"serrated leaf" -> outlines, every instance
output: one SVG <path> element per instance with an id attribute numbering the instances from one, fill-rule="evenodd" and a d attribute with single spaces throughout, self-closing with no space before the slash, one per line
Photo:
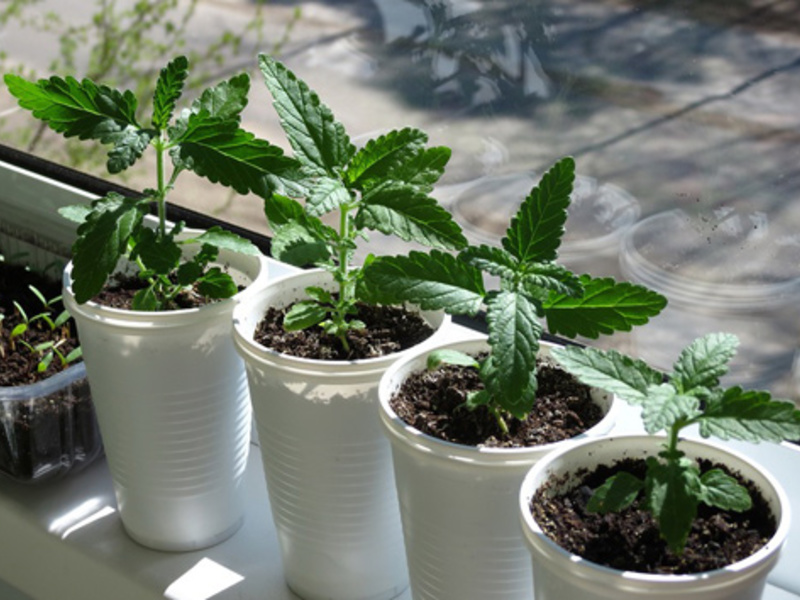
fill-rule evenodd
<path id="1" fill-rule="evenodd" d="M 746 511 L 752 507 L 752 501 L 747 489 L 738 482 L 735 478 L 728 475 L 720 469 L 712 469 L 702 474 L 701 481 L 699 500 L 710 506 L 718 507 L 723 510 L 729 510 L 739 512 Z"/>
<path id="2" fill-rule="evenodd" d="M 135 115 L 138 101 L 130 91 L 122 92 L 98 85 L 88 79 L 79 81 L 72 77 L 62 78 L 56 76 L 33 83 L 13 74 L 5 74 L 4 79 L 10 93 L 17 98 L 21 107 L 31 111 L 35 117 L 46 123 L 55 131 L 67 137 L 77 136 L 81 139 L 94 139 L 106 143 L 113 143 L 115 136 L 130 126 L 140 130 Z"/>
<path id="3" fill-rule="evenodd" d="M 146 311 L 150 312 L 155 311 L 159 308 L 159 302 L 154 287 L 152 285 L 137 292 L 131 301 L 132 309 L 138 311 Z"/>
<path id="4" fill-rule="evenodd" d="M 599 487 L 594 492 L 586 506 L 587 512 L 604 514 L 621 511 L 631 505 L 644 487 L 644 482 L 626 471 L 621 471 L 608 479 Z"/>
<path id="5" fill-rule="evenodd" d="M 491 347 L 490 361 L 497 372 L 494 382 L 483 381 L 487 388 L 501 406 L 516 416 L 529 412 L 531 407 L 524 408 L 520 405 L 526 397 L 525 391 L 530 388 L 532 375 L 535 379 L 537 356 L 542 329 L 535 307 L 524 295 L 509 291 L 502 291 L 495 294 L 490 294 L 486 302 L 489 334 L 488 340 Z"/>
<path id="6" fill-rule="evenodd" d="M 521 288 L 532 297 L 543 301 L 555 294 L 576 298 L 581 297 L 585 291 L 580 279 L 567 269 L 555 263 L 540 263 L 532 265 L 528 265 L 521 279 Z"/>
<path id="7" fill-rule="evenodd" d="M 92 203 L 92 211 L 77 231 L 78 237 L 73 246 L 73 282 L 72 286 L 77 302 L 82 303 L 88 301 L 100 291 L 108 277 L 115 269 L 120 257 L 127 251 L 128 242 L 132 235 L 139 227 L 148 209 L 147 202 L 142 199 L 127 198 L 115 193 L 110 194 Z"/>
<path id="8" fill-rule="evenodd" d="M 691 420 L 700 414 L 699 407 L 699 401 L 696 397 L 679 394 L 671 384 L 664 383 L 649 388 L 643 405 L 642 418 L 645 429 L 649 434 L 654 434 L 659 431 L 668 429 L 679 420 Z"/>
<path id="9" fill-rule="evenodd" d="M 596 279 L 583 274 L 579 280 L 585 292 L 577 298 L 564 294 L 553 293 L 544 304 L 544 309 L 549 331 L 554 334 L 561 334 L 568 337 L 575 337 L 579 335 L 594 339 L 601 334 L 609 334 L 615 331 L 630 331 L 632 327 L 645 324 L 652 317 L 657 315 L 666 305 L 666 298 L 642 286 L 624 282 L 617 282 L 610 278 Z"/>
<path id="10" fill-rule="evenodd" d="M 682 350 L 674 366 L 673 382 L 682 390 L 688 392 L 695 388 L 702 387 L 710 389 L 716 387 L 719 383 L 719 378 L 728 372 L 728 363 L 735 354 L 738 344 L 738 339 L 733 334 L 719 333 L 713 333 L 694 340 L 689 346 Z"/>
<path id="11" fill-rule="evenodd" d="M 213 226 L 192 240 L 202 244 L 207 244 L 215 247 L 219 249 L 226 249 L 241 254 L 253 256 L 257 256 L 261 253 L 257 246 L 250 241 L 232 232 L 225 230 L 218 226 Z"/>
<path id="12" fill-rule="evenodd" d="M 107 170 L 112 174 L 120 173 L 134 164 L 147 148 L 153 136 L 153 132 L 146 130 L 140 130 L 133 127 L 129 127 L 114 136 L 113 141 L 114 147 L 108 152 Z"/>
<path id="13" fill-rule="evenodd" d="M 426 368 L 429 370 L 434 370 L 445 364 L 450 365 L 479 368 L 479 363 L 470 355 L 460 351 L 445 348 L 432 351 L 428 354 L 426 361 Z"/>
<path id="14" fill-rule="evenodd" d="M 208 298 L 219 299 L 230 298 L 238 292 L 238 287 L 232 277 L 218 268 L 215 267 L 208 270 L 202 277 L 198 279 L 197 290 L 200 294 Z"/>
<path id="15" fill-rule="evenodd" d="M 643 361 L 634 359 L 615 350 L 601 350 L 594 348 L 580 348 L 568 346 L 551 349 L 551 354 L 563 367 L 585 384 L 602 389 L 618 396 L 630 404 L 641 405 L 646 400 L 649 388 L 663 383 L 663 375 L 649 366 Z"/>
<path id="16" fill-rule="evenodd" d="M 463 261 L 477 269 L 498 277 L 506 279 L 513 279 L 515 275 L 520 272 L 520 265 L 518 260 L 512 255 L 504 249 L 485 245 L 479 246 L 471 246 L 462 251 L 459 255 L 459 259 Z"/>
<path id="17" fill-rule="evenodd" d="M 428 253 L 412 251 L 406 256 L 384 256 L 376 258 L 372 263 L 364 268 L 362 279 L 359 283 L 359 295 L 369 302 L 387 304 L 398 304 L 405 301 L 419 306 L 424 310 L 437 310 L 442 309 L 451 314 L 475 314 L 480 310 L 485 294 L 481 272 L 448 253 L 433 250 Z"/>
<path id="18" fill-rule="evenodd" d="M 194 261 L 191 261 L 180 264 L 177 270 L 177 284 L 183 286 L 189 286 L 196 282 L 203 274 L 204 270 L 203 266 Z"/>
<path id="19" fill-rule="evenodd" d="M 752 442 L 768 441 L 777 442 L 800 439 L 800 414 L 793 402 L 773 400 L 768 392 L 756 391 L 746 391 L 739 387 L 728 388 L 720 397 L 712 399 L 707 403 L 703 414 L 698 420 L 700 427 L 700 434 L 704 437 L 714 436 L 723 440 L 734 439 Z"/>
<path id="20" fill-rule="evenodd" d="M 687 459 L 672 460 L 662 463 L 652 457 L 647 459 L 647 474 L 645 484 L 645 491 L 648 508 L 658 523 L 660 534 L 674 554 L 681 554 L 683 550 L 694 519 L 696 515 L 698 502 L 697 493 L 700 487 L 698 470 L 692 466 Z"/>
<path id="21" fill-rule="evenodd" d="M 306 199 L 306 206 L 308 213 L 313 216 L 320 216 L 338 209 L 343 206 L 351 202 L 351 197 L 346 187 L 337 179 L 325 177 L 320 177 Z"/>
<path id="22" fill-rule="evenodd" d="M 555 260 L 563 235 L 575 174 L 575 164 L 573 158 L 567 157 L 557 162 L 542 178 L 522 204 L 513 218 L 505 236 L 502 240 L 503 247 L 522 262 L 542 262 Z"/>
<path id="23" fill-rule="evenodd" d="M 327 262 L 331 256 L 330 248 L 324 241 L 319 239 L 312 231 L 298 223 L 294 222 L 281 226 L 274 230 L 270 248 L 271 254 L 275 259 L 300 267 Z"/>
<path id="24" fill-rule="evenodd" d="M 161 70 L 157 81 L 153 99 L 153 114 L 152 123 L 155 128 L 159 130 L 165 129 L 171 120 L 177 101 L 182 94 L 184 84 L 188 74 L 188 60 L 183 55 L 174 59 Z"/>
<path id="25" fill-rule="evenodd" d="M 452 215 L 433 198 L 417 191 L 412 187 L 390 182 L 372 189 L 363 196 L 361 206 L 356 218 L 356 227 L 373 229 L 389 235 L 395 235 L 406 241 L 419 243 L 432 248 L 457 250 L 464 247 L 467 242 L 458 224 L 453 220 Z"/>
<path id="26" fill-rule="evenodd" d="M 345 173 L 346 183 L 358 189 L 369 189 L 370 182 L 396 179 L 392 174 L 403 164 L 410 160 L 421 151 L 428 139 L 428 135 L 418 129 L 406 128 L 392 131 L 375 139 L 370 140 L 359 150 L 352 157 Z"/>
<path id="27" fill-rule="evenodd" d="M 291 172 L 298 167 L 297 161 L 283 155 L 283 151 L 265 140 L 257 139 L 253 134 L 238 128 L 235 123 L 218 121 L 204 112 L 189 116 L 186 130 L 178 141 L 180 145 L 170 152 L 175 165 L 191 170 L 213 182 L 230 187 L 241 194 L 252 192 L 263 198 L 269 198 L 276 185 L 275 178 Z"/>
<path id="28" fill-rule="evenodd" d="M 181 257 L 181 250 L 174 242 L 171 236 L 161 237 L 153 229 L 141 228 L 136 238 L 134 248 L 131 255 L 132 259 L 140 259 L 145 268 L 156 274 L 167 275 L 177 268 Z"/>
<path id="29" fill-rule="evenodd" d="M 334 302 L 333 294 L 329 291 L 321 287 L 315 286 L 310 286 L 305 288 L 305 292 L 309 299 L 313 300 L 321 304 L 330 304 Z"/>
<path id="30" fill-rule="evenodd" d="M 334 177 L 338 169 L 344 168 L 355 152 L 342 124 L 336 121 L 331 111 L 307 85 L 281 63 L 264 54 L 260 54 L 258 59 L 260 68 L 267 86 L 273 97 L 273 104 L 279 116 L 281 124 L 298 159 L 306 165 Z"/>
<path id="31" fill-rule="evenodd" d="M 210 117 L 224 121 L 239 122 L 241 113 L 247 105 L 250 86 L 250 76 L 246 73 L 242 73 L 203 91 L 200 97 L 193 101 L 191 110 L 195 113 L 206 112 Z"/>
<path id="32" fill-rule="evenodd" d="M 70 205 L 58 209 L 59 214 L 63 217 L 73 222 L 80 224 L 84 222 L 86 218 L 91 212 L 91 206 L 87 205 Z"/>
<path id="33" fill-rule="evenodd" d="M 320 323 L 328 316 L 328 311 L 318 303 L 310 301 L 296 302 L 287 312 L 284 318 L 283 325 L 287 331 L 293 331 L 302 330 Z"/>

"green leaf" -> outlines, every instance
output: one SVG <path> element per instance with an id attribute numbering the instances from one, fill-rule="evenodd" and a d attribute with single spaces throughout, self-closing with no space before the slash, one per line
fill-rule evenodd
<path id="1" fill-rule="evenodd" d="M 137 292 L 132 299 L 132 309 L 138 311 L 146 311 L 150 312 L 158 310 L 160 305 L 154 286 L 152 285 Z"/>
<path id="2" fill-rule="evenodd" d="M 481 273 L 472 267 L 448 253 L 433 250 L 428 253 L 412 251 L 406 256 L 380 256 L 364 269 L 358 295 L 370 302 L 385 304 L 398 304 L 406 301 L 419 306 L 424 310 L 437 310 L 442 309 L 451 314 L 475 314 L 480 310 L 485 294 Z"/>
<path id="3" fill-rule="evenodd" d="M 768 441 L 777 442 L 800 439 L 800 414 L 793 402 L 773 400 L 768 392 L 756 391 L 745 391 L 738 387 L 733 387 L 724 391 L 724 393 L 708 400 L 703 415 L 697 419 L 700 426 L 700 434 L 704 437 L 714 436 L 723 440 L 734 439 L 752 442 Z"/>
<path id="4" fill-rule="evenodd" d="M 653 434 L 659 431 L 668 429 L 679 420 L 688 421 L 699 415 L 699 401 L 696 397 L 679 394 L 671 384 L 663 383 L 663 384 L 649 387 L 643 406 L 642 417 L 645 429 L 648 433 Z"/>
<path id="5" fill-rule="evenodd" d="M 663 463 L 650 456 L 647 460 L 648 469 L 645 484 L 645 495 L 648 507 L 658 524 L 661 536 L 675 554 L 681 554 L 697 512 L 698 492 L 700 488 L 699 473 L 685 457 Z"/>
<path id="6" fill-rule="evenodd" d="M 474 410 L 482 406 L 486 406 L 491 405 L 492 399 L 485 389 L 483 390 L 473 390 L 467 393 L 467 396 L 463 406 L 470 410 Z"/>
<path id="7" fill-rule="evenodd" d="M 185 81 L 188 76 L 188 60 L 183 55 L 174 59 L 162 69 L 156 84 L 153 101 L 153 112 L 152 125 L 158 130 L 164 130 L 168 125 L 174 112 L 177 100 L 181 97 Z"/>
<path id="8" fill-rule="evenodd" d="M 490 294 L 486 302 L 491 354 L 488 361 L 497 372 L 491 382 L 482 378 L 487 389 L 497 402 L 507 411 L 518 417 L 527 414 L 532 406 L 526 406 L 528 399 L 526 392 L 530 391 L 532 377 L 534 391 L 537 356 L 542 330 L 535 307 L 524 295 L 508 291 L 502 291 L 495 294 Z"/>
<path id="9" fill-rule="evenodd" d="M 631 474 L 623 471 L 613 476 L 608 478 L 604 484 L 597 488 L 587 504 L 586 508 L 587 512 L 604 514 L 621 511 L 631 505 L 644 487 L 644 482 Z"/>
<path id="10" fill-rule="evenodd" d="M 271 254 L 275 259 L 300 267 L 319 264 L 328 261 L 331 256 L 330 248 L 326 242 L 322 240 L 311 230 L 296 222 L 292 222 L 274 230 L 270 248 Z"/>
<path id="11" fill-rule="evenodd" d="M 192 103 L 192 112 L 197 113 L 206 112 L 211 118 L 239 123 L 241 113 L 248 103 L 248 94 L 250 87 L 250 76 L 246 73 L 241 73 L 208 89 L 204 90 L 200 97 Z"/>
<path id="12" fill-rule="evenodd" d="M 139 157 L 153 135 L 139 126 L 136 119 L 137 100 L 131 91 L 122 92 L 103 86 L 99 86 L 87 78 L 79 82 L 74 77 L 61 78 L 56 76 L 33 83 L 13 74 L 5 74 L 4 79 L 10 93 L 18 99 L 20 106 L 32 112 L 33 116 L 45 122 L 50 128 L 66 137 L 77 137 L 82 140 L 91 139 L 114 145 L 109 157 L 108 169 L 114 173 L 124 170 Z"/>
<path id="13" fill-rule="evenodd" d="M 443 364 L 478 368 L 480 365 L 471 355 L 451 349 L 439 349 L 430 352 L 427 357 L 426 366 L 428 370 L 434 370 L 438 368 Z"/>
<path id="14" fill-rule="evenodd" d="M 193 284 L 203 275 L 204 267 L 200 264 L 194 261 L 191 261 L 180 264 L 177 270 L 177 284 L 181 286 L 189 286 Z"/>
<path id="15" fill-rule="evenodd" d="M 213 246 L 219 249 L 226 249 L 241 254 L 253 256 L 260 256 L 260 251 L 257 246 L 245 238 L 226 230 L 218 226 L 213 226 L 191 241 Z"/>
<path id="16" fill-rule="evenodd" d="M 555 294 L 576 298 L 581 297 L 585 291 L 580 279 L 567 269 L 555 263 L 540 263 L 527 266 L 521 280 L 521 287 L 530 297 L 539 299 L 543 302 Z"/>
<path id="17" fill-rule="evenodd" d="M 459 249 L 464 247 L 467 242 L 458 224 L 453 220 L 452 215 L 433 198 L 417 191 L 413 187 L 392 182 L 388 182 L 371 189 L 362 198 L 361 207 L 356 217 L 356 227 L 378 230 L 383 233 L 397 236 L 406 241 L 416 242 L 432 248 L 445 249 Z"/>
<path id="18" fill-rule="evenodd" d="M 179 146 L 173 149 L 171 154 L 176 167 L 186 168 L 212 181 L 232 188 L 241 194 L 252 192 L 264 198 L 270 197 L 276 185 L 275 178 L 291 172 L 298 167 L 296 161 L 283 155 L 283 151 L 265 140 L 257 139 L 253 134 L 238 128 L 234 122 L 222 122 L 204 112 L 191 114 L 188 118 L 185 130 L 178 140 Z"/>
<path id="19" fill-rule="evenodd" d="M 311 301 L 295 302 L 285 316 L 283 324 L 286 331 L 293 331 L 302 330 L 320 323 L 327 318 L 329 311 L 316 302 Z"/>
<path id="20" fill-rule="evenodd" d="M 748 510 L 752 507 L 752 501 L 747 489 L 738 483 L 736 479 L 728 475 L 720 469 L 713 469 L 704 473 L 700 479 L 700 493 L 699 500 L 710 506 L 718 507 L 723 510 L 742 512 Z"/>
<path id="21" fill-rule="evenodd" d="M 306 207 L 309 214 L 313 216 L 320 216 L 338 209 L 343 206 L 351 202 L 351 198 L 347 189 L 339 180 L 326 177 L 320 177 L 308 196 L 306 200 Z"/>
<path id="22" fill-rule="evenodd" d="M 127 250 L 128 243 L 135 231 L 140 227 L 142 220 L 148 209 L 147 200 L 127 198 L 113 192 L 106 196 L 92 203 L 92 211 L 77 231 L 78 237 L 73 246 L 73 289 L 77 302 L 82 303 L 88 301 L 100 291 L 108 277 L 115 269 L 120 258 Z"/>
<path id="23" fill-rule="evenodd" d="M 172 236 L 159 236 L 154 229 L 141 228 L 136 236 L 136 242 L 131 256 L 131 260 L 140 259 L 146 269 L 161 275 L 167 275 L 177 268 L 181 257 L 181 250 L 175 243 Z"/>
<path id="24" fill-rule="evenodd" d="M 320 173 L 326 173 L 332 177 L 336 175 L 337 171 L 345 167 L 355 151 L 342 124 L 336 121 L 330 109 L 320 101 L 319 96 L 309 88 L 307 84 L 299 79 L 281 63 L 264 54 L 259 54 L 259 65 L 267 86 L 273 97 L 273 104 L 279 116 L 281 124 L 298 159 L 304 164 Z"/>
<path id="25" fill-rule="evenodd" d="M 468 247 L 459 254 L 458 258 L 477 269 L 498 277 L 505 279 L 513 279 L 516 274 L 520 272 L 520 265 L 518 260 L 512 255 L 504 249 L 485 245 Z"/>
<path id="26" fill-rule="evenodd" d="M 573 158 L 567 157 L 557 162 L 542 178 L 538 185 L 534 187 L 512 220 L 506 235 L 502 240 L 503 247 L 521 262 L 539 262 L 556 260 L 557 250 L 562 240 L 575 174 L 575 164 Z"/>
<path id="27" fill-rule="evenodd" d="M 197 289 L 200 294 L 208 298 L 219 299 L 230 298 L 238 292 L 238 287 L 230 275 L 215 267 L 208 270 L 202 277 L 198 279 Z"/>
<path id="28" fill-rule="evenodd" d="M 735 354 L 738 344 L 738 340 L 735 335 L 722 333 L 714 333 L 698 338 L 682 351 L 674 367 L 673 383 L 681 390 L 687 392 L 699 387 L 711 389 L 719 385 L 719 378 L 729 371 L 727 364 Z"/>
<path id="29" fill-rule="evenodd" d="M 428 135 L 418 129 L 406 128 L 399 131 L 395 130 L 367 142 L 365 146 L 356 152 L 349 164 L 345 174 L 347 184 L 359 189 L 367 189 L 372 187 L 372 182 L 379 182 L 397 178 L 393 175 L 400 166 L 406 163 L 417 155 L 423 148 L 428 139 Z"/>
<path id="30" fill-rule="evenodd" d="M 593 339 L 602 334 L 609 334 L 615 331 L 630 331 L 632 327 L 647 323 L 650 318 L 657 315 L 666 305 L 666 298 L 642 286 L 624 282 L 617 282 L 610 278 L 595 279 L 583 274 L 579 280 L 584 289 L 583 295 L 575 297 L 554 292 L 545 303 L 544 308 L 549 331 L 554 334 L 561 334 L 568 337 L 580 335 Z"/>
<path id="31" fill-rule="evenodd" d="M 70 205 L 58 209 L 59 214 L 63 217 L 73 222 L 80 224 L 84 222 L 86 218 L 91 212 L 91 206 L 87 205 Z"/>
<path id="32" fill-rule="evenodd" d="M 663 375 L 642 361 L 634 359 L 615 350 L 605 351 L 593 348 L 581 348 L 567 346 L 551 349 L 551 355 L 567 370 L 578 378 L 581 382 L 617 395 L 630 404 L 640 405 L 645 402 L 649 389 L 662 383 Z"/>

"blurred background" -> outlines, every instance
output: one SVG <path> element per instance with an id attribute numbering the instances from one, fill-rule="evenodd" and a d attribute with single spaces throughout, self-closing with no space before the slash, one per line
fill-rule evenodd
<path id="1" fill-rule="evenodd" d="M 435 194 L 453 213 L 475 243 L 497 244 L 510 217 L 544 171 L 561 156 L 574 155 L 579 173 L 560 259 L 575 271 L 639 281 L 663 293 L 671 300 L 667 310 L 643 329 L 590 343 L 636 353 L 660 368 L 669 369 L 681 346 L 709 331 L 736 332 L 742 343 L 728 380 L 749 387 L 767 388 L 790 398 L 800 398 L 800 379 L 796 365 L 800 320 L 800 4 L 795 0 L 332 0 L 324 1 L 180 0 L 0 0 L 0 57 L 3 71 L 39 77 L 69 74 L 133 90 L 148 89 L 160 67 L 180 52 L 190 56 L 191 84 L 199 87 L 248 70 L 253 86 L 243 126 L 289 150 L 256 65 L 257 52 L 273 53 L 318 92 L 357 143 L 391 129 L 413 126 L 427 131 L 432 144 L 450 146 L 454 156 Z M 106 178 L 104 154 L 45 131 L 0 87 L 0 134 L 2 143 Z M 224 220 L 268 234 L 260 199 L 235 195 L 187 174 L 171 200 Z M 113 179 L 137 190 L 151 185 L 145 163 Z M 406 249 L 375 234 L 366 251 L 401 252 Z"/>

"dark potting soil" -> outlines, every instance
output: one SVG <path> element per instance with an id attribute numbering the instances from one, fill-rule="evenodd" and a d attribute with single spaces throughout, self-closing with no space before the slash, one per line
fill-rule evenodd
<path id="1" fill-rule="evenodd" d="M 642 460 L 626 459 L 584 474 L 579 484 L 563 495 L 554 495 L 553 488 L 559 489 L 559 481 L 550 481 L 537 492 L 531 503 L 532 514 L 544 532 L 561 547 L 590 561 L 616 569 L 647 573 L 672 574 L 692 574 L 718 569 L 749 556 L 761 548 L 776 531 L 775 520 L 764 498 L 752 484 L 722 465 L 699 460 L 700 470 L 704 472 L 712 468 L 721 468 L 747 488 L 753 501 L 752 509 L 739 513 L 700 505 L 684 552 L 680 555 L 673 554 L 660 537 L 651 514 L 641 508 L 641 499 L 625 510 L 604 515 L 586 512 L 585 507 L 594 490 L 612 475 L 623 470 L 644 479 L 645 464 Z"/>
<path id="2" fill-rule="evenodd" d="M 482 406 L 472 410 L 464 405 L 468 391 L 484 389 L 476 368 L 447 365 L 432 371 L 416 371 L 406 379 L 390 402 L 391 407 L 403 421 L 425 433 L 443 440 L 467 445 L 514 448 L 529 447 L 555 442 L 576 436 L 598 423 L 603 417 L 602 409 L 591 399 L 590 389 L 563 370 L 543 361 L 537 368 L 538 389 L 533 411 L 524 421 L 508 417 L 509 434 L 504 433 L 489 410 Z"/>
<path id="3" fill-rule="evenodd" d="M 9 400 L 3 402 L 3 413 L 0 419 L 0 472 L 19 482 L 41 481 L 55 477 L 88 463 L 101 453 L 102 445 L 87 380 L 83 378 L 55 392 L 26 400 Z M 14 301 L 18 302 L 30 317 L 42 311 L 41 301 L 28 289 L 33 284 L 48 300 L 60 295 L 61 285 L 23 267 L 0 262 L 0 311 L 6 316 L 0 324 L 0 350 L 4 359 L 0 362 L 0 387 L 14 387 L 33 384 L 46 379 L 60 370 L 57 358 L 43 374 L 37 371 L 39 358 L 17 342 L 12 346 L 9 340 L 10 331 L 22 320 L 15 312 Z M 51 340 L 48 327 L 30 327 L 22 337 L 32 345 Z M 63 333 L 69 337 L 60 348 L 66 356 L 78 343 L 76 330 L 71 320 Z M 64 309 L 60 302 L 54 306 L 54 318 Z"/>
<path id="4" fill-rule="evenodd" d="M 433 330 L 420 316 L 401 307 L 387 306 L 372 306 L 359 303 L 355 317 L 365 323 L 366 328 L 350 330 L 346 335 L 350 350 L 346 350 L 336 337 L 326 333 L 321 327 L 316 326 L 300 331 L 286 331 L 283 326 L 284 315 L 291 307 L 281 308 L 269 308 L 257 326 L 254 336 L 256 342 L 279 352 L 302 358 L 326 360 L 354 360 L 380 357 L 407 349 L 425 340 L 433 334 Z"/>
<path id="5" fill-rule="evenodd" d="M 133 299 L 137 292 L 147 287 L 148 283 L 139 277 L 116 275 L 92 300 L 97 303 L 107 307 L 131 311 Z M 187 289 L 178 294 L 173 301 L 173 309 L 186 309 L 197 308 L 218 301 L 204 297 L 193 289 Z"/>

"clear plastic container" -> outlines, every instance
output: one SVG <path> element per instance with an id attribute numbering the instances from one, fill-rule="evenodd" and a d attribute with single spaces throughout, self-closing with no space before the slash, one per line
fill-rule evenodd
<path id="1" fill-rule="evenodd" d="M 578 273 L 588 272 L 596 276 L 619 277 L 619 249 L 622 236 L 639 218 L 640 210 L 639 203 L 631 194 L 611 184 L 603 183 L 592 177 L 576 175 L 569 207 L 565 233 L 559 252 L 559 261 Z M 531 190 L 539 182 L 540 176 L 530 172 L 498 176 L 487 176 L 459 186 L 452 204 L 452 212 L 473 242 L 497 245 L 506 232 L 509 222 Z"/>
<path id="2" fill-rule="evenodd" d="M 745 208 L 721 207 L 716 209 L 691 211 L 680 209 L 659 213 L 642 220 L 629 230 L 622 242 L 621 269 L 626 278 L 660 292 L 668 298 L 669 304 L 662 313 L 632 333 L 638 355 L 660 369 L 670 369 L 680 350 L 697 337 L 711 332 L 729 332 L 739 336 L 740 346 L 726 378 L 727 383 L 756 388 L 771 387 L 791 373 L 799 330 L 796 309 L 800 296 L 800 278 L 796 269 L 800 261 L 800 240 L 787 224 L 769 220 L 765 213 Z"/>
<path id="3" fill-rule="evenodd" d="M 37 483 L 53 480 L 81 470 L 102 454 L 102 443 L 83 363 L 78 363 L 47 379 L 34 384 L 10 387 L 0 387 L 0 474 L 21 483 Z"/>

